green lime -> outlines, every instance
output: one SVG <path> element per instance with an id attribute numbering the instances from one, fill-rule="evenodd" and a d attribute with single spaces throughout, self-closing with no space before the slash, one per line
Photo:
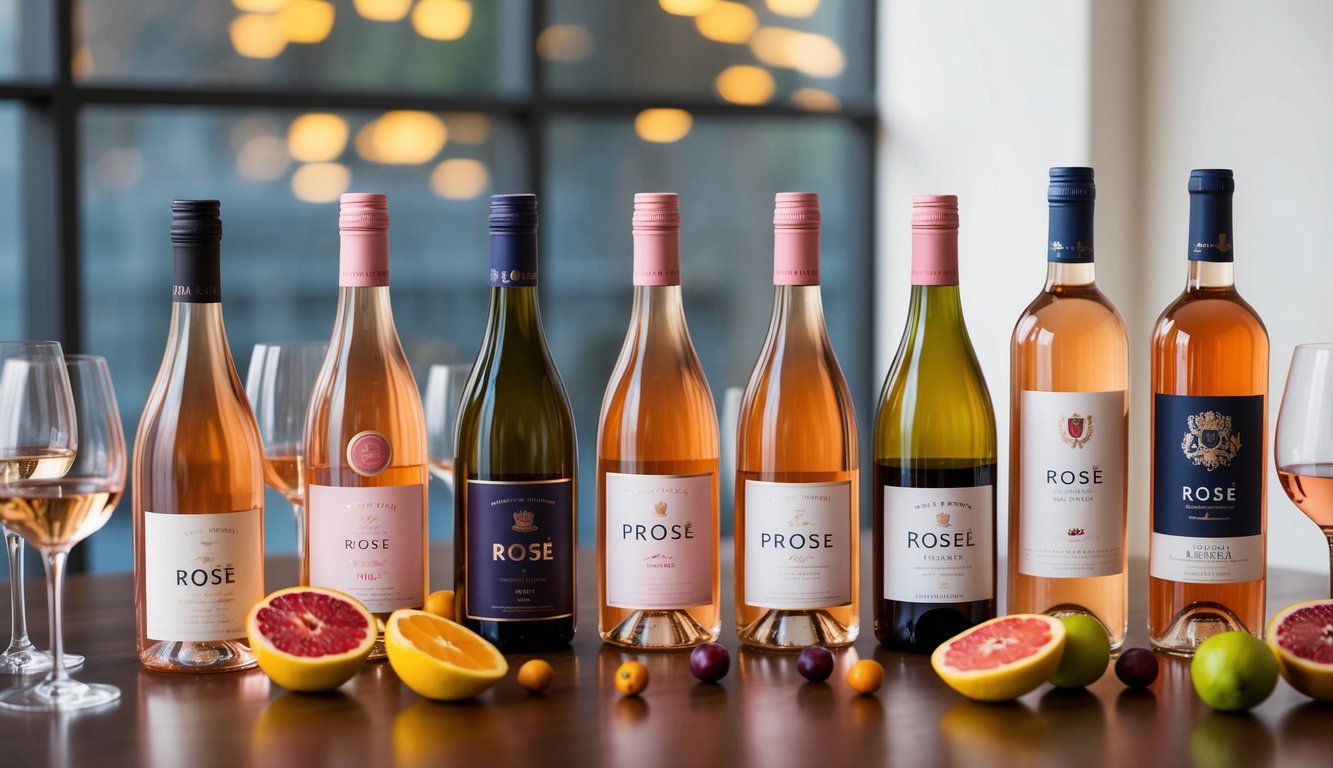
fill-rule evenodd
<path id="1" fill-rule="evenodd" d="M 1109 636 L 1103 625 L 1093 616 L 1079 613 L 1059 617 L 1066 631 L 1066 646 L 1059 665 L 1050 682 L 1057 688 L 1083 688 L 1098 680 L 1106 670 L 1110 659 L 1110 643 Z"/>
<path id="2" fill-rule="evenodd" d="M 1212 708 L 1222 711 L 1237 711 L 1249 709 L 1264 701 L 1275 688 L 1279 673 L 1277 660 L 1266 643 L 1244 631 L 1230 631 L 1213 636 L 1202 643 L 1197 649 L 1190 668 L 1192 682 L 1199 697 Z"/>

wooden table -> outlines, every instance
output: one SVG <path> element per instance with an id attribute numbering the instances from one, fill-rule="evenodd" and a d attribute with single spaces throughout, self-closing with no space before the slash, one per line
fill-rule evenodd
<path id="1" fill-rule="evenodd" d="M 733 653 L 733 669 L 720 685 L 698 684 L 689 673 L 687 653 L 626 653 L 601 644 L 596 637 L 593 553 L 584 550 L 580 570 L 579 631 L 571 650 L 543 655 L 555 666 L 555 682 L 545 695 L 528 695 L 513 678 L 525 656 L 512 656 L 510 676 L 474 702 L 443 704 L 423 700 L 401 685 L 387 664 L 369 665 L 338 692 L 321 695 L 293 694 L 273 685 L 261 671 L 215 676 L 177 676 L 143 671 L 134 655 L 131 577 L 127 574 L 71 577 L 68 587 L 66 645 L 90 659 L 76 678 L 119 685 L 123 699 L 105 709 L 52 716 L 0 712 L 0 767 L 214 766 L 555 765 L 693 768 L 700 765 L 806 766 L 821 768 L 849 765 L 1196 766 L 1333 766 L 1333 706 L 1313 703 L 1281 681 L 1274 695 L 1251 714 L 1214 714 L 1192 693 L 1186 661 L 1166 659 L 1158 682 L 1148 691 L 1130 692 L 1109 672 L 1086 691 L 1058 691 L 1046 685 L 1013 704 L 989 705 L 965 701 L 937 679 L 925 657 L 890 652 L 875 644 L 868 604 L 863 611 L 861 640 L 838 655 L 838 670 L 828 684 L 808 684 L 797 674 L 794 655 L 737 651 L 730 611 L 724 613 L 723 641 Z M 1324 594 L 1324 577 L 1274 569 L 1270 577 L 1269 609 Z M 886 667 L 886 684 L 876 697 L 855 696 L 842 680 L 847 666 L 869 655 Z M 642 660 L 651 670 L 651 685 L 641 698 L 621 698 L 611 684 L 613 669 L 630 657 Z M 1145 562 L 1135 562 L 1129 646 L 1144 645 Z M 295 564 L 288 558 L 270 562 L 268 588 L 294 583 Z M 28 602 L 32 627 L 44 627 L 45 612 L 40 580 L 32 580 Z M 451 572 L 449 547 L 440 544 L 433 551 L 434 583 L 444 587 Z M 729 605 L 731 580 L 729 563 L 722 574 Z"/>

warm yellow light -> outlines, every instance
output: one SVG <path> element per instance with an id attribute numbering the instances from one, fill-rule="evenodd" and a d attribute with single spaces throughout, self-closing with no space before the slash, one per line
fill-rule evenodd
<path id="1" fill-rule="evenodd" d="M 593 39 L 585 28 L 575 25 L 551 25 L 542 31 L 537 40 L 536 45 L 537 52 L 542 58 L 553 61 L 571 62 L 586 59 L 593 52 Z"/>
<path id="2" fill-rule="evenodd" d="M 730 66 L 717 76 L 715 86 L 720 96 L 725 100 L 733 103 L 745 105 L 756 105 L 766 103 L 771 97 L 776 86 L 770 73 L 763 68 L 746 65 Z"/>
<path id="3" fill-rule="evenodd" d="M 232 21 L 229 27 L 229 36 L 234 49 L 243 57 L 259 59 L 270 59 L 279 55 L 286 48 L 287 40 L 282 23 L 276 15 L 247 13 L 239 16 Z"/>
<path id="4" fill-rule="evenodd" d="M 429 39 L 446 41 L 459 39 L 467 32 L 471 22 L 473 9 L 468 0 L 420 0 L 412 12 L 412 23 L 418 34 Z"/>
<path id="5" fill-rule="evenodd" d="M 489 174 L 486 166 L 478 160 L 461 158 L 455 158 L 442 161 L 432 173 L 430 183 L 433 190 L 438 196 L 447 199 L 461 200 L 477 197 L 485 190 L 489 182 Z"/>
<path id="6" fill-rule="evenodd" d="M 356 148 L 359 154 L 369 161 L 388 164 L 422 164 L 434 158 L 445 145 L 447 138 L 447 126 L 441 119 L 431 114 L 417 111 L 392 111 L 366 125 L 357 133 Z"/>
<path id="7" fill-rule="evenodd" d="M 750 40 L 751 50 L 760 61 L 771 66 L 793 69 L 809 76 L 825 78 L 838 76 L 845 67 L 845 56 L 836 42 L 826 36 L 789 29 L 772 27 L 763 27 L 758 30 Z"/>
<path id="8" fill-rule="evenodd" d="M 282 9 L 288 0 L 232 0 L 232 4 L 239 10 L 244 12 L 263 13 L 274 13 Z"/>
<path id="9" fill-rule="evenodd" d="M 288 130 L 288 147 L 292 157 L 301 162 L 325 162 L 335 160 L 342 152 L 347 142 L 349 131 L 346 121 L 337 115 L 322 113 L 311 113 L 300 116 L 292 122 Z"/>
<path id="10" fill-rule="evenodd" d="M 697 16 L 707 11 L 716 4 L 717 0 L 659 0 L 659 4 L 664 11 L 673 15 L 688 16 Z"/>
<path id="11" fill-rule="evenodd" d="M 250 138 L 243 143 L 237 154 L 236 166 L 239 176 L 246 181 L 257 182 L 270 182 L 280 178 L 290 164 L 290 157 L 286 145 L 280 137 L 272 135 L 258 135 Z"/>
<path id="12" fill-rule="evenodd" d="M 818 7 L 820 0 L 766 0 L 767 7 L 775 14 L 789 17 L 806 18 L 810 17 Z"/>
<path id="13" fill-rule="evenodd" d="M 323 0 L 289 0 L 278 14 L 288 40 L 293 43 L 310 44 L 320 43 L 325 40 L 331 31 L 335 18 L 335 10 L 332 4 Z"/>
<path id="14" fill-rule="evenodd" d="M 641 111 L 635 118 L 635 130 L 639 137 L 645 141 L 656 143 L 670 143 L 678 141 L 688 134 L 692 127 L 692 117 L 690 113 L 680 109 L 655 108 Z"/>
<path id="15" fill-rule="evenodd" d="M 448 116 L 446 122 L 448 140 L 464 144 L 483 144 L 488 140 L 494 129 L 493 123 L 486 115 L 477 113 L 461 113 Z"/>
<path id="16" fill-rule="evenodd" d="M 364 18 L 374 21 L 389 22 L 399 21 L 405 17 L 411 5 L 412 0 L 355 0 L 354 6 L 358 14 Z"/>
<path id="17" fill-rule="evenodd" d="M 752 9 L 745 5 L 735 2 L 719 2 L 709 10 L 695 18 L 695 24 L 700 34 L 706 38 L 719 42 L 735 44 L 747 43 L 759 25 L 759 18 Z"/>
<path id="18" fill-rule="evenodd" d="M 351 175 L 347 167 L 336 163 L 312 163 L 303 165 L 293 174 L 291 184 L 294 195 L 302 201 L 313 203 L 326 203 L 335 201 L 349 188 Z"/>
<path id="19" fill-rule="evenodd" d="M 71 60 L 71 69 L 75 79 L 83 79 L 92 75 L 95 70 L 95 63 L 92 48 L 86 44 L 79 46 Z"/>
<path id="20" fill-rule="evenodd" d="M 790 97 L 791 103 L 799 108 L 811 111 L 837 111 L 841 105 L 839 97 L 833 93 L 822 89 L 812 88 L 800 88 L 793 92 Z"/>

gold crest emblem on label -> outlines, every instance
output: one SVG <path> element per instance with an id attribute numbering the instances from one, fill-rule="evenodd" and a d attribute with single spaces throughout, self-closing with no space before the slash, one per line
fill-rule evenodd
<path id="1" fill-rule="evenodd" d="M 1093 417 L 1089 415 L 1083 415 L 1075 413 L 1070 416 L 1062 419 L 1058 429 L 1061 440 L 1072 448 L 1081 448 L 1088 443 L 1093 434 Z"/>
<path id="2" fill-rule="evenodd" d="M 1210 472 L 1220 467 L 1228 466 L 1238 453 L 1242 445 L 1239 434 L 1233 434 L 1231 417 L 1211 410 L 1187 418 L 1188 430 L 1182 439 L 1182 453 L 1197 466 L 1202 466 Z"/>

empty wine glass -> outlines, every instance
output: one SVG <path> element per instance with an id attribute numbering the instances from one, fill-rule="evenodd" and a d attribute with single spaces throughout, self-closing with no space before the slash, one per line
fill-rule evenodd
<path id="1" fill-rule="evenodd" d="M 117 700 L 121 693 L 115 686 L 79 682 L 71 678 L 63 662 L 62 603 L 66 559 L 72 547 L 105 525 L 122 494 L 126 467 L 126 452 L 121 422 L 105 358 L 72 354 L 65 359 L 78 429 L 77 453 L 66 474 L 58 478 L 10 477 L 0 484 L 0 492 L 9 500 L 0 510 L 7 527 L 16 531 L 44 555 L 53 664 L 47 677 L 36 685 L 0 692 L 0 708 L 34 711 L 63 711 L 100 705 Z"/>
<path id="2" fill-rule="evenodd" d="M 71 392 L 60 343 L 52 341 L 0 342 L 0 484 L 27 478 L 55 478 L 64 475 L 74 458 L 77 435 Z M 4 533 L 9 563 L 11 610 L 11 639 L 8 647 L 0 657 L 0 671 L 12 674 L 38 674 L 51 669 L 51 655 L 38 650 L 28 638 L 23 581 L 23 538 L 6 527 Z M 82 657 L 69 655 L 65 658 L 68 666 L 82 664 Z M 8 502 L 0 491 L 0 508 Z"/>
<path id="3" fill-rule="evenodd" d="M 1274 454 L 1281 486 L 1291 499 L 1324 533 L 1330 549 L 1330 595 L 1333 596 L 1333 344 L 1299 344 L 1294 351 L 1278 418 Z"/>
<path id="4" fill-rule="evenodd" d="M 471 364 L 451 364 L 447 365 L 432 365 L 429 371 L 423 400 L 428 438 L 428 451 L 431 473 L 443 482 L 452 494 L 454 487 L 454 462 L 456 454 L 456 432 L 458 415 L 463 390 L 471 371 Z"/>
<path id="5" fill-rule="evenodd" d="M 261 343 L 254 346 L 247 376 L 246 391 L 255 415 L 263 446 L 265 482 L 283 495 L 294 508 L 298 554 L 304 555 L 304 502 L 302 478 L 304 468 L 305 422 L 311 396 L 328 344 L 319 340 L 280 343 Z"/>

